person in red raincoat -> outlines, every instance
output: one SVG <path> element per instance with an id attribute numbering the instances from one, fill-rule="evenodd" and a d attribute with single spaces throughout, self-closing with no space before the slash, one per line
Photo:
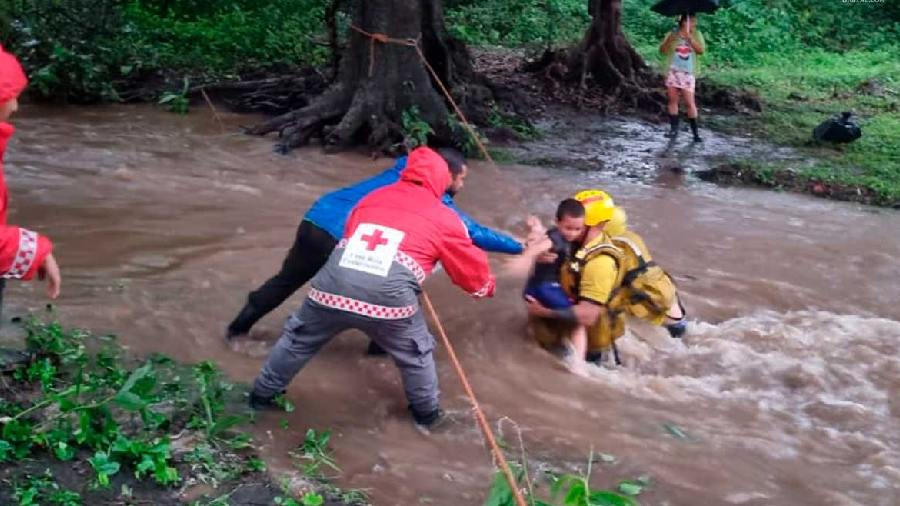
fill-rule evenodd
<path id="1" fill-rule="evenodd" d="M 47 290 L 49 297 L 55 299 L 60 293 L 61 277 L 58 265 L 52 253 L 52 243 L 48 238 L 30 230 L 7 223 L 8 203 L 8 190 L 6 185 L 3 162 L 7 145 L 15 129 L 7 120 L 18 108 L 18 98 L 27 84 L 27 79 L 20 64 L 15 57 L 0 46 L 0 305 L 2 305 L 2 291 L 7 278 L 30 280 L 36 275 L 41 279 L 47 278 L 48 282 Z"/>
<path id="2" fill-rule="evenodd" d="M 267 409 L 309 360 L 334 336 L 348 329 L 361 330 L 390 355 L 399 369 L 412 416 L 418 426 L 431 429 L 444 419 L 439 404 L 439 389 L 433 354 L 434 340 L 428 329 L 418 300 L 422 284 L 440 262 L 452 282 L 475 298 L 491 297 L 495 289 L 495 278 L 491 271 L 486 253 L 473 244 L 460 217 L 440 200 L 443 194 L 462 188 L 467 171 L 464 158 L 457 151 L 446 148 L 437 151 L 420 146 L 411 152 L 399 181 L 371 193 L 360 201 L 349 216 L 342 239 L 313 279 L 310 292 L 300 309 L 287 320 L 282 333 L 256 380 L 249 401 L 253 409 Z"/>

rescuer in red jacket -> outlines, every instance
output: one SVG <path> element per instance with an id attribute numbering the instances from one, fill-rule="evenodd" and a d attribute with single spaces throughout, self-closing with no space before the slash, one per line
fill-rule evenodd
<path id="1" fill-rule="evenodd" d="M 490 270 L 486 253 L 474 245 L 458 215 L 440 201 L 446 190 L 459 190 L 468 171 L 464 159 L 458 151 L 450 149 L 434 150 L 423 146 L 411 152 L 400 181 L 372 193 L 359 202 L 349 217 L 343 237 L 325 265 L 312 280 L 310 294 L 298 311 L 287 320 L 283 332 L 254 383 L 249 402 L 256 409 L 268 407 L 306 363 L 336 334 L 351 328 L 361 330 L 391 355 L 400 370 L 410 409 L 417 425 L 431 427 L 440 419 L 438 383 L 433 356 L 434 339 L 428 330 L 418 300 L 422 283 L 439 262 L 454 283 L 476 298 L 493 296 L 495 279 Z"/>

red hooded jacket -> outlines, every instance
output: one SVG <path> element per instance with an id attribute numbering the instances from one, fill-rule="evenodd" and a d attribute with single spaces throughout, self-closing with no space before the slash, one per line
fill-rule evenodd
<path id="1" fill-rule="evenodd" d="M 349 216 L 344 233 L 345 238 L 351 237 L 360 223 L 369 223 L 396 228 L 406 232 L 398 249 L 410 257 L 423 269 L 426 276 L 432 272 L 439 260 L 452 281 L 467 292 L 476 297 L 492 297 L 495 287 L 495 279 L 491 272 L 486 253 L 473 244 L 464 225 L 456 213 L 441 202 L 441 198 L 451 182 L 451 177 L 447 164 L 439 154 L 427 147 L 419 147 L 409 154 L 406 167 L 398 182 L 375 191 L 360 201 Z"/>
<path id="2" fill-rule="evenodd" d="M 14 126 L 5 122 L 0 122 L 0 277 L 31 280 L 52 250 L 52 245 L 49 239 L 32 231 L 15 226 L 7 225 L 8 193 L 5 178 L 3 163 L 7 145 L 14 132 Z M 19 96 L 27 84 L 27 79 L 17 59 L 0 46 L 0 105 Z"/>

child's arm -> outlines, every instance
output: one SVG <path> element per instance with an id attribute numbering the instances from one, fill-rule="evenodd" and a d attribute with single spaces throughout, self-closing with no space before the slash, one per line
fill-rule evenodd
<path id="1" fill-rule="evenodd" d="M 534 216 L 530 216 L 527 220 L 529 230 L 525 246 L 521 254 L 515 257 L 508 259 L 504 264 L 503 270 L 506 275 L 518 277 L 524 277 L 528 275 L 538 257 L 548 251 L 552 247 L 552 243 L 550 239 L 546 234 L 546 230 L 538 218 Z"/>
<path id="2" fill-rule="evenodd" d="M 52 253 L 49 253 L 38 271 L 38 278 L 43 281 L 46 277 L 48 283 L 47 288 L 48 298 L 55 299 L 59 296 L 61 289 L 61 271 Z"/>

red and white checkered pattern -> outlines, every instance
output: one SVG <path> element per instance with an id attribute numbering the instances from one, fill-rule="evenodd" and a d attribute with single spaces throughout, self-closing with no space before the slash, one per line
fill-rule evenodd
<path id="1" fill-rule="evenodd" d="M 357 314 L 375 319 L 394 320 L 408 318 L 414 315 L 418 310 L 418 306 L 389 307 L 373 304 L 363 301 L 321 291 L 314 288 L 309 293 L 310 299 L 322 305 L 327 307 Z"/>
<path id="2" fill-rule="evenodd" d="M 426 277 L 425 273 L 421 266 L 411 257 L 401 251 L 398 251 L 395 256 L 394 261 L 405 267 L 412 272 L 419 284 L 423 283 L 425 281 Z"/>
<path id="3" fill-rule="evenodd" d="M 424 269 L 418 264 L 418 262 L 404 252 L 398 250 L 393 260 L 409 270 L 414 276 L 419 284 L 424 283 L 426 276 Z M 339 241 L 336 247 L 338 249 L 342 249 L 346 247 L 349 240 L 345 238 Z"/>
<path id="4" fill-rule="evenodd" d="M 32 266 L 37 252 L 38 238 L 37 234 L 32 231 L 24 229 L 20 229 L 19 244 L 17 253 L 8 271 L 1 276 L 4 278 L 22 278 L 28 273 Z"/>

